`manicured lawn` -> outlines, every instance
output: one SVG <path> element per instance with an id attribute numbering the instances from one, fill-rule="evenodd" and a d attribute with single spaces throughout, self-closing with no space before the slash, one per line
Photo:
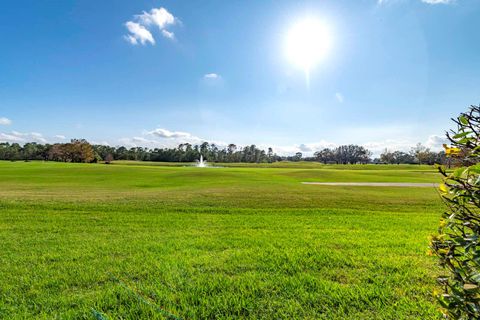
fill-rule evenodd
<path id="1" fill-rule="evenodd" d="M 443 206 L 434 188 L 390 188 L 301 185 L 301 181 L 347 182 L 439 182 L 439 177 L 430 166 L 328 166 L 307 163 L 276 165 L 272 168 L 242 166 L 217 168 L 174 167 L 148 163 L 119 163 L 111 165 L 68 164 L 32 162 L 0 162 L 0 318 L 95 319 L 92 308 L 108 319 L 166 319 L 174 317 L 185 319 L 228 318 L 391 319 L 438 319 L 437 306 L 431 294 L 438 271 L 434 258 L 426 256 L 429 234 L 435 231 Z"/>

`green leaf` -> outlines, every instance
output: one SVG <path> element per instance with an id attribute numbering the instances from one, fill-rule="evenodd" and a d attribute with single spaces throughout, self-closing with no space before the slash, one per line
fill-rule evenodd
<path id="1" fill-rule="evenodd" d="M 462 177 L 464 173 L 469 169 L 467 168 L 462 167 L 457 169 L 453 171 L 453 177 L 457 178 Z"/>
<path id="2" fill-rule="evenodd" d="M 456 139 L 457 139 L 465 137 L 472 132 L 462 132 L 460 133 L 459 133 L 455 135 L 451 138 Z"/>
<path id="3" fill-rule="evenodd" d="M 480 174 L 480 165 L 476 165 L 469 167 L 468 170 L 470 173 Z"/>
<path id="4" fill-rule="evenodd" d="M 474 282 L 478 282 L 476 283 L 480 282 L 480 273 L 479 275 L 478 273 L 470 277 L 472 281 L 473 280 Z"/>

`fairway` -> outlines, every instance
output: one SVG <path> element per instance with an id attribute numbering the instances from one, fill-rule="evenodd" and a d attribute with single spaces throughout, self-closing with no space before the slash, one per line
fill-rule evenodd
<path id="1" fill-rule="evenodd" d="M 434 188 L 307 185 L 301 182 L 440 183 L 440 176 L 433 167 L 413 165 L 373 165 L 331 166 L 314 163 L 279 163 L 274 165 L 220 164 L 221 168 L 198 168 L 186 166 L 165 166 L 160 163 L 116 162 L 112 165 L 41 162 L 0 162 L 0 318 L 83 319 L 118 319 L 215 319 L 249 318 L 254 319 L 438 319 L 438 307 L 432 295 L 438 270 L 435 259 L 426 255 L 429 234 L 435 232 L 444 207 Z"/>

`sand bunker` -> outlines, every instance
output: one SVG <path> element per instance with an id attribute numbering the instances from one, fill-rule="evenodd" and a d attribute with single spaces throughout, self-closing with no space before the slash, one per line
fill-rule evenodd
<path id="1" fill-rule="evenodd" d="M 358 186 L 381 187 L 424 187 L 422 188 L 428 187 L 432 188 L 433 187 L 438 187 L 438 184 L 432 183 L 405 183 L 383 182 L 302 182 L 302 184 L 315 185 L 338 186 Z"/>

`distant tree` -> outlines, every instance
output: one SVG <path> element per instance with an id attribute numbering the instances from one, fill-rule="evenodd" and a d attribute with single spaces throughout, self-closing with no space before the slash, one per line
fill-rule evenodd
<path id="1" fill-rule="evenodd" d="M 69 150 L 70 158 L 71 162 L 83 162 L 88 163 L 92 162 L 95 158 L 95 154 L 92 145 L 83 139 L 73 139 L 70 144 L 67 144 Z"/>
<path id="2" fill-rule="evenodd" d="M 26 143 L 23 147 L 23 154 L 24 160 L 35 160 L 37 159 L 38 151 L 38 144 L 34 142 L 29 142 L 31 143 Z"/>
<path id="3" fill-rule="evenodd" d="M 117 148 L 115 154 L 116 154 L 115 159 L 120 160 L 127 160 L 128 156 L 128 150 L 123 146 L 121 146 Z"/>
<path id="4" fill-rule="evenodd" d="M 334 149 L 334 159 L 337 164 L 349 164 L 364 163 L 368 163 L 372 154 L 370 151 L 361 146 L 355 145 L 343 145 Z"/>
<path id="5" fill-rule="evenodd" d="M 272 148 L 270 146 L 268 149 L 267 155 L 267 159 L 269 163 L 273 162 L 274 153 Z"/>
<path id="6" fill-rule="evenodd" d="M 48 158 L 49 160 L 66 162 L 66 159 L 64 153 L 64 149 L 62 146 L 62 144 L 55 144 L 53 145 L 52 145 L 49 151 Z"/>
<path id="7" fill-rule="evenodd" d="M 380 162 L 385 163 L 391 164 L 395 163 L 395 157 L 394 152 L 391 152 L 387 149 L 385 149 L 383 153 L 380 156 Z"/>
<path id="8" fill-rule="evenodd" d="M 325 148 L 321 150 L 314 153 L 315 159 L 316 157 L 317 161 L 322 162 L 325 164 L 326 164 L 331 161 L 335 161 L 334 156 L 334 151 L 328 148 Z"/>
<path id="9" fill-rule="evenodd" d="M 17 160 L 21 160 L 22 156 L 22 147 L 17 143 L 12 143 L 10 146 L 8 153 L 9 160 L 13 160 L 13 161 Z"/>
<path id="10" fill-rule="evenodd" d="M 397 151 L 393 152 L 394 163 L 399 164 L 411 164 L 415 163 L 415 159 L 412 155 L 405 152 L 400 151 Z"/>
<path id="11" fill-rule="evenodd" d="M 200 147 L 200 153 L 205 157 L 209 156 L 208 155 L 209 148 L 209 144 L 208 142 L 204 142 L 200 145 L 199 149 Z"/>
<path id="12" fill-rule="evenodd" d="M 93 162 L 96 158 L 96 154 L 92 146 L 86 140 L 82 139 L 73 139 L 70 143 L 62 144 L 55 144 L 49 148 L 48 159 L 55 161 L 72 162 L 83 162 L 88 163 Z"/>
<path id="13" fill-rule="evenodd" d="M 418 164 L 424 164 L 428 163 L 429 157 L 430 157 L 429 152 L 430 154 L 430 149 L 427 148 L 420 143 L 418 143 L 413 149 L 412 147 L 411 153 L 415 158 Z"/>

